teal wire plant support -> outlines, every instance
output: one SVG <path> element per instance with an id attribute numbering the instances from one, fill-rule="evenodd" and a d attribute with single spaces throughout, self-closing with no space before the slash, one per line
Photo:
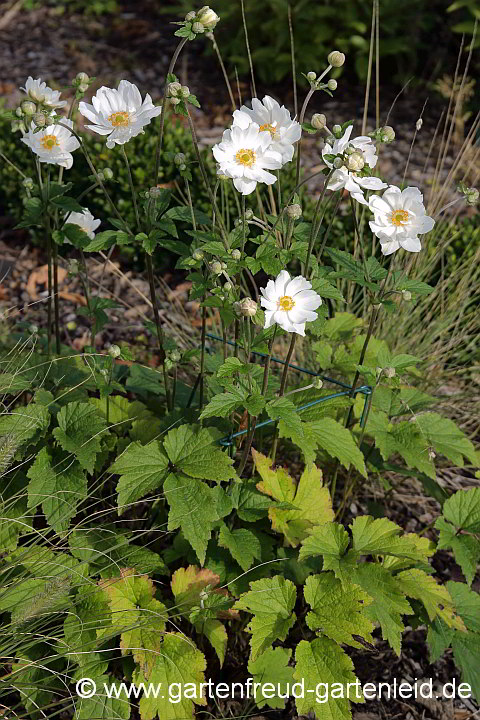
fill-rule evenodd
<path id="1" fill-rule="evenodd" d="M 343 388 L 343 390 L 307 403 L 297 408 L 298 413 L 323 402 L 342 396 L 349 396 L 354 397 L 358 394 L 364 394 L 364 405 L 359 425 L 363 428 L 366 419 L 369 399 L 373 391 L 371 386 L 365 385 L 356 388 L 343 382 L 315 372 L 291 363 L 289 363 L 289 367 L 297 371 L 314 377 L 318 377 L 324 381 Z M 232 446 L 234 439 L 247 433 L 249 428 L 230 434 L 219 440 L 220 444 L 226 447 Z M 269 425 L 276 424 L 277 420 L 268 419 L 256 425 L 256 429 Z M 206 336 L 213 340 L 223 342 L 223 338 L 217 336 L 213 334 L 207 333 Z M 267 354 L 252 350 L 251 354 L 263 358 L 268 358 Z M 272 356 L 270 361 L 278 364 L 285 365 L 285 361 Z M 227 344 L 235 347 L 236 343 L 227 340 Z"/>

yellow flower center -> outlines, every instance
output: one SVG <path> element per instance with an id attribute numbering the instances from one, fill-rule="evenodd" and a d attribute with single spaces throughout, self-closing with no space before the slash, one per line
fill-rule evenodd
<path id="1" fill-rule="evenodd" d="M 277 308 L 286 312 L 292 310 L 295 305 L 295 303 L 292 298 L 291 296 L 282 296 L 277 302 Z"/>
<path id="2" fill-rule="evenodd" d="M 55 146 L 59 146 L 59 144 L 56 136 L 52 134 L 48 135 L 44 135 L 41 139 L 40 141 L 43 146 L 44 149 L 47 150 L 52 151 Z"/>
<path id="3" fill-rule="evenodd" d="M 108 119 L 114 127 L 128 127 L 130 123 L 130 116 L 129 112 L 125 111 L 118 111 L 111 114 Z"/>
<path id="4" fill-rule="evenodd" d="M 275 137 L 276 129 L 272 124 L 267 123 L 265 124 L 264 124 L 259 127 L 259 131 L 267 131 L 272 135 L 270 136 Z"/>
<path id="5" fill-rule="evenodd" d="M 401 209 L 392 212 L 391 217 L 391 223 L 398 227 L 400 227 L 409 220 L 409 215 L 408 211 Z"/>
<path id="6" fill-rule="evenodd" d="M 256 155 L 254 151 L 250 149 L 240 149 L 235 156 L 237 163 L 250 167 L 255 163 L 256 159 Z"/>

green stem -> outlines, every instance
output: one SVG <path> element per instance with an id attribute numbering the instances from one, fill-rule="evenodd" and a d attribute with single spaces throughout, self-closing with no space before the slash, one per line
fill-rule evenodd
<path id="1" fill-rule="evenodd" d="M 292 337 L 290 345 L 283 370 L 278 398 L 284 395 L 290 363 L 293 353 L 296 341 L 297 334 L 292 332 Z M 272 465 L 275 461 L 276 453 L 278 442 L 279 432 L 277 426 L 272 447 Z"/>
<path id="2" fill-rule="evenodd" d="M 167 407 L 168 411 L 172 410 L 171 398 L 170 394 L 168 373 L 165 365 L 166 355 L 164 347 L 164 336 L 160 318 L 155 288 L 153 265 L 151 256 L 147 253 L 145 253 L 145 257 L 152 304 L 157 333 L 159 349 L 159 358 L 162 369 L 165 388 L 165 392 Z"/>
<path id="3" fill-rule="evenodd" d="M 158 185 L 160 165 L 160 157 L 162 149 L 166 110 L 167 104 L 168 75 L 172 74 L 181 51 L 187 42 L 187 38 L 182 38 L 177 47 L 172 57 L 167 73 L 167 77 L 162 102 L 162 111 L 160 117 L 160 125 L 157 139 L 155 157 L 154 186 Z"/>
<path id="4" fill-rule="evenodd" d="M 53 275 L 53 287 L 54 309 L 55 328 L 56 350 L 57 355 L 60 355 L 61 346 L 60 341 L 60 328 L 59 305 L 59 295 L 58 272 L 58 256 L 56 243 L 53 240 L 52 245 Z M 50 227 L 48 231 L 50 234 Z"/>
<path id="5" fill-rule="evenodd" d="M 135 216 L 136 222 L 137 231 L 139 232 L 141 229 L 140 218 L 137 204 L 133 178 L 129 161 L 125 150 L 125 146 L 123 145 L 121 146 L 122 154 L 127 170 L 128 180 L 131 193 Z"/>
<path id="6" fill-rule="evenodd" d="M 314 215 L 312 222 L 308 248 L 305 262 L 305 266 L 303 274 L 307 279 L 310 260 L 314 244 L 322 223 L 323 221 L 323 216 L 317 227 L 316 220 L 320 206 L 325 196 L 328 183 L 333 172 L 331 169 L 326 178 L 315 208 Z"/>

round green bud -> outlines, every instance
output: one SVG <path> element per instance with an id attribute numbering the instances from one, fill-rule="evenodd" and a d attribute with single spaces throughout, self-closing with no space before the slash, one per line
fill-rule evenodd
<path id="1" fill-rule="evenodd" d="M 168 95 L 171 97 L 175 97 L 180 92 L 182 87 L 180 83 L 178 82 L 173 82 L 169 84 L 168 89 Z"/>
<path id="2" fill-rule="evenodd" d="M 340 169 L 343 165 L 344 163 L 342 159 L 343 158 L 337 157 L 333 160 L 333 167 L 336 169 Z"/>
<path id="3" fill-rule="evenodd" d="M 171 104 L 175 106 L 180 104 L 181 103 L 181 99 L 177 97 L 170 97 L 169 99 Z"/>
<path id="4" fill-rule="evenodd" d="M 108 350 L 108 354 L 113 358 L 115 359 L 121 356 L 121 350 L 119 346 L 115 344 L 112 344 Z"/>
<path id="5" fill-rule="evenodd" d="M 191 11 L 187 13 L 185 17 L 185 21 L 189 22 L 193 20 L 196 16 L 196 12 L 195 11 Z"/>
<path id="6" fill-rule="evenodd" d="M 331 91 L 333 91 L 337 89 L 338 84 L 336 80 L 334 79 L 330 79 L 329 81 L 328 79 L 327 88 Z"/>
<path id="7" fill-rule="evenodd" d="M 254 213 L 252 209 L 251 208 L 247 208 L 245 212 L 245 218 L 247 221 L 252 219 L 254 215 Z"/>
<path id="8" fill-rule="evenodd" d="M 241 259 L 241 251 L 237 249 L 234 249 L 232 252 L 232 259 L 237 260 L 237 261 Z"/>
<path id="9" fill-rule="evenodd" d="M 168 353 L 169 360 L 170 359 L 173 363 L 178 363 L 181 359 L 181 353 L 177 350 L 173 350 Z"/>
<path id="10" fill-rule="evenodd" d="M 233 288 L 233 287 L 232 283 L 227 281 L 223 286 L 223 288 L 226 292 L 230 292 Z"/>
<path id="11" fill-rule="evenodd" d="M 316 79 L 316 73 L 312 71 L 308 72 L 306 77 L 310 82 L 314 82 Z"/>
<path id="12" fill-rule="evenodd" d="M 89 86 L 88 83 L 80 83 L 78 86 L 78 91 L 84 93 L 88 90 Z"/>
<path id="13" fill-rule="evenodd" d="M 32 189 L 34 185 L 33 180 L 31 177 L 25 177 L 22 183 L 25 188 L 30 190 Z"/>
<path id="14" fill-rule="evenodd" d="M 348 169 L 354 172 L 359 172 L 364 168 L 365 164 L 363 153 L 355 151 L 348 157 L 347 165 Z"/>
<path id="15" fill-rule="evenodd" d="M 253 317 L 257 312 L 258 307 L 256 302 L 252 298 L 246 297 L 239 301 L 234 303 L 234 308 L 236 313 L 244 317 Z"/>
<path id="16" fill-rule="evenodd" d="M 208 6 L 205 6 L 200 9 L 196 15 L 197 21 L 203 25 L 204 29 L 210 31 L 214 30 L 220 19 L 216 12 Z"/>
<path id="17" fill-rule="evenodd" d="M 20 106 L 16 108 L 15 113 L 17 117 L 22 118 L 24 115 L 24 113 L 21 107 L 22 106 Z"/>
<path id="18" fill-rule="evenodd" d="M 341 134 L 342 133 L 342 129 L 341 125 L 337 124 L 335 124 L 332 129 L 332 133 L 336 136 Z"/>
<path id="19" fill-rule="evenodd" d="M 402 296 L 403 300 L 408 301 L 410 301 L 412 298 L 412 294 L 410 291 L 406 290 L 402 290 Z"/>
<path id="20" fill-rule="evenodd" d="M 103 172 L 105 179 L 109 180 L 113 179 L 113 172 L 110 168 L 106 167 L 108 168 L 104 168 Z"/>
<path id="21" fill-rule="evenodd" d="M 384 375 L 388 378 L 392 378 L 395 377 L 396 373 L 396 372 L 395 368 L 391 367 L 385 367 L 383 373 L 384 371 Z"/>
<path id="22" fill-rule="evenodd" d="M 173 363 L 168 357 L 166 360 L 165 358 L 164 364 L 165 368 L 167 371 L 172 369 L 174 364 Z"/>
<path id="23" fill-rule="evenodd" d="M 477 204 L 479 197 L 479 190 L 474 188 L 469 188 L 466 193 L 465 197 L 468 204 L 473 205 Z"/>
<path id="24" fill-rule="evenodd" d="M 335 50 L 330 52 L 327 58 L 329 64 L 333 67 L 341 67 L 345 62 L 345 55 L 339 51 Z"/>
<path id="25" fill-rule="evenodd" d="M 323 386 L 323 380 L 322 382 L 321 378 L 318 377 L 316 378 L 315 378 L 312 384 L 315 389 L 321 389 Z"/>
<path id="26" fill-rule="evenodd" d="M 219 275 L 222 273 L 222 266 L 221 262 L 217 261 L 212 261 L 210 264 L 210 268 L 213 273 Z"/>
<path id="27" fill-rule="evenodd" d="M 323 129 L 326 125 L 327 119 L 326 121 L 326 116 L 323 114 L 316 113 L 312 116 L 311 123 L 311 124 L 315 129 L 319 130 Z"/>
<path id="28" fill-rule="evenodd" d="M 202 23 L 197 21 L 193 23 L 192 27 L 192 31 L 196 34 L 200 34 L 205 32 L 205 28 L 203 24 Z"/>
<path id="29" fill-rule="evenodd" d="M 289 218 L 294 220 L 299 219 L 302 215 L 302 209 L 300 205 L 298 204 L 293 204 L 286 207 L 286 213 Z"/>
<path id="30" fill-rule="evenodd" d="M 190 90 L 189 90 L 188 86 L 182 86 L 181 89 L 180 93 L 183 98 L 188 98 L 190 94 Z"/>
<path id="31" fill-rule="evenodd" d="M 40 331 L 39 330 L 38 326 L 33 324 L 34 325 L 31 325 L 29 329 L 31 333 L 32 334 L 36 334 Z"/>
<path id="32" fill-rule="evenodd" d="M 149 190 L 149 197 L 153 199 L 159 198 L 162 194 L 162 189 L 156 186 L 152 186 Z"/>
<path id="33" fill-rule="evenodd" d="M 227 270 L 227 263 L 223 262 L 221 264 L 222 271 Z"/>
<path id="34" fill-rule="evenodd" d="M 184 163 L 186 158 L 185 154 L 180 152 L 181 153 L 176 153 L 174 157 L 174 162 L 176 165 L 180 165 Z"/>
<path id="35" fill-rule="evenodd" d="M 85 84 L 89 83 L 90 79 L 88 75 L 84 72 L 79 72 L 76 76 L 75 80 L 77 84 Z"/>
<path id="36" fill-rule="evenodd" d="M 33 117 L 33 121 L 36 126 L 39 127 L 43 127 L 47 124 L 47 120 L 44 114 L 42 113 L 36 113 Z"/>
<path id="37" fill-rule="evenodd" d="M 382 141 L 385 142 L 390 142 L 394 140 L 395 138 L 395 133 L 394 129 L 390 126 L 384 126 L 381 131 Z"/>
<path id="38" fill-rule="evenodd" d="M 192 257 L 193 257 L 195 261 L 199 261 L 203 260 L 204 256 L 203 250 L 197 249 L 192 253 Z"/>
<path id="39" fill-rule="evenodd" d="M 34 103 L 30 101 L 24 101 L 21 106 L 21 108 L 24 114 L 28 116 L 31 116 L 35 114 L 37 109 L 35 103 Z"/>
<path id="40" fill-rule="evenodd" d="M 103 182 L 105 180 L 105 176 L 103 172 L 101 171 L 97 173 L 97 178 L 101 181 Z"/>
<path id="41" fill-rule="evenodd" d="M 184 171 L 187 169 L 187 165 L 184 163 L 183 163 L 178 166 L 179 167 L 179 171 L 183 172 Z"/>

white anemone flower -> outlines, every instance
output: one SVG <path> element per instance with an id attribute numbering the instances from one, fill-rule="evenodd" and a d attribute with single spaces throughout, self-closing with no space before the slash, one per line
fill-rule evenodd
<path id="1" fill-rule="evenodd" d="M 434 227 L 435 223 L 434 219 L 426 215 L 422 194 L 417 187 L 408 187 L 403 190 L 391 184 L 382 196 L 372 196 L 369 200 L 369 208 L 374 214 L 374 220 L 369 222 L 370 228 L 380 240 L 382 253 L 387 256 L 402 248 L 410 252 L 419 252 L 422 248 L 418 235 L 427 233 Z"/>
<path id="2" fill-rule="evenodd" d="M 41 163 L 55 164 L 68 169 L 72 167 L 73 161 L 72 152 L 77 149 L 80 145 L 79 141 L 74 137 L 68 128 L 72 128 L 74 123 L 70 120 L 64 118 L 63 125 L 69 126 L 67 128 L 57 124 L 49 126 L 40 131 L 34 132 L 36 125 L 32 123 L 28 132 L 21 139 L 39 158 Z"/>
<path id="3" fill-rule="evenodd" d="M 322 303 L 320 296 L 313 290 L 311 283 L 301 276 L 291 278 L 287 270 L 282 270 L 275 280 L 269 280 L 265 288 L 261 288 L 261 304 L 265 311 L 265 321 L 264 330 L 276 323 L 287 332 L 294 332 L 304 336 L 306 322 L 317 320 L 316 310 Z"/>
<path id="4" fill-rule="evenodd" d="M 61 95 L 60 91 L 54 90 L 47 86 L 46 83 L 39 78 L 35 79 L 29 76 L 25 83 L 25 87 L 20 89 L 24 91 L 34 102 L 43 104 L 43 105 L 53 109 L 59 109 L 64 107 L 67 105 L 67 101 L 60 100 Z"/>
<path id="5" fill-rule="evenodd" d="M 128 81 L 121 80 L 117 90 L 102 86 L 92 98 L 92 104 L 84 102 L 79 103 L 79 112 L 94 124 L 84 126 L 98 134 L 108 136 L 106 144 L 109 149 L 113 148 L 115 144 L 123 145 L 142 132 L 143 128 L 150 123 L 151 119 L 159 115 L 162 111 L 161 107 L 154 106 L 148 93 L 143 100 L 137 86 Z"/>
<path id="6" fill-rule="evenodd" d="M 362 204 L 369 205 L 364 196 L 364 190 L 380 190 L 389 186 L 378 178 L 367 176 L 363 177 L 359 174 L 365 165 L 372 169 L 375 167 L 378 159 L 375 146 L 370 138 L 366 136 L 359 136 L 350 142 L 350 137 L 354 127 L 350 125 L 346 130 L 342 138 L 334 140 L 333 147 L 327 142 L 322 151 L 322 156 L 325 163 L 332 170 L 334 166 L 332 161 L 325 156 L 329 155 L 342 156 L 349 146 L 353 151 L 351 156 L 354 162 L 349 161 L 348 156 L 344 156 L 345 164 L 339 168 L 335 169 L 328 183 L 327 189 L 334 191 L 345 188 L 355 200 Z"/>
<path id="7" fill-rule="evenodd" d="M 282 159 L 280 153 L 271 149 L 272 138 L 270 132 L 260 131 L 258 124 L 252 123 L 245 129 L 236 126 L 224 131 L 222 141 L 213 147 L 213 154 L 218 164 L 216 173 L 232 178 L 235 188 L 244 195 L 248 195 L 254 191 L 258 182 L 270 185 L 276 182 L 276 176 L 266 170 L 282 168 Z"/>
<path id="8" fill-rule="evenodd" d="M 301 124 L 291 118 L 290 111 L 284 106 L 280 106 L 276 100 L 267 95 L 261 101 L 256 98 L 252 99 L 252 110 L 244 105 L 233 113 L 234 120 L 233 125 L 245 129 L 252 123 L 256 123 L 261 131 L 268 131 L 273 139 L 270 149 L 281 154 L 283 164 L 292 160 L 294 153 L 294 143 L 301 138 Z"/>
<path id="9" fill-rule="evenodd" d="M 92 241 L 95 236 L 95 231 L 101 223 L 101 219 L 95 219 L 90 210 L 85 208 L 83 213 L 75 212 L 71 212 L 66 218 L 66 223 L 70 224 L 74 224 L 80 227 L 88 236 Z"/>

